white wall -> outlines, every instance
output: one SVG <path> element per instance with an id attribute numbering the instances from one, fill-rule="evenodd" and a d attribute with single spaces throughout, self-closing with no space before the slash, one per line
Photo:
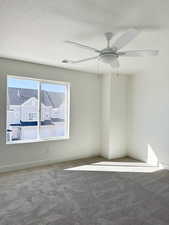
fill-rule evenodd
<path id="1" fill-rule="evenodd" d="M 112 84 L 111 91 L 111 115 L 110 126 L 111 124 L 110 134 L 111 140 L 110 138 L 110 143 L 111 153 L 110 151 L 111 158 L 116 158 L 126 156 L 127 152 L 126 153 L 127 147 L 127 96 L 128 76 L 126 75 L 114 75 L 113 77 L 112 75 L 111 86 Z"/>
<path id="2" fill-rule="evenodd" d="M 32 164 L 33 162 L 46 163 L 53 161 L 61 161 L 86 157 L 101 154 L 108 158 L 115 158 L 124 156 L 128 154 L 138 159 L 150 162 L 155 162 L 157 157 L 159 162 L 169 165 L 169 30 L 158 30 L 156 31 L 143 33 L 137 40 L 132 42 L 132 45 L 128 46 L 127 49 L 141 49 L 145 48 L 160 49 L 159 57 L 131 58 L 119 59 L 123 69 L 128 74 L 131 67 L 132 71 L 129 76 L 121 75 L 118 77 L 110 75 L 103 75 L 100 79 L 97 75 L 34 64 L 4 59 L 0 59 L 0 73 L 1 77 L 0 88 L 0 130 L 1 134 L 0 139 L 0 167 L 21 164 Z M 25 144 L 9 145 L 5 145 L 6 107 L 6 73 L 13 75 L 28 76 L 38 78 L 65 81 L 71 82 L 71 115 L 70 140 L 64 141 L 55 141 Z"/>
<path id="3" fill-rule="evenodd" d="M 5 59 L 0 59 L 0 77 L 1 75 L 0 84 L 0 168 L 5 170 L 10 169 L 11 166 L 16 166 L 20 164 L 24 167 L 30 166 L 34 164 L 47 163 L 54 161 L 61 161 L 86 157 L 97 155 L 100 153 L 100 132 L 101 118 L 100 113 L 101 109 L 100 90 L 100 78 L 96 75 L 82 72 L 74 71 L 36 64 L 27 63 Z M 63 81 L 71 82 L 71 103 L 70 126 L 70 139 L 61 141 L 52 141 L 35 143 L 19 144 L 6 145 L 5 135 L 6 119 L 6 74 L 24 76 L 43 79 Z"/>
<path id="4" fill-rule="evenodd" d="M 102 155 L 110 159 L 115 158 L 126 156 L 127 153 L 126 149 L 127 143 L 127 138 L 126 140 L 127 134 L 127 93 L 128 77 L 123 75 L 118 76 L 115 74 L 105 74 L 102 78 Z"/>
<path id="5" fill-rule="evenodd" d="M 144 31 L 133 41 L 125 49 L 158 49 L 160 52 L 158 57 L 152 57 L 120 58 L 120 63 L 124 73 L 129 74 L 117 78 L 116 76 L 104 75 L 102 81 L 102 155 L 111 158 L 115 158 L 128 155 L 140 160 L 155 164 L 160 163 L 169 166 L 169 30 L 160 29 L 160 30 Z"/>
<path id="6" fill-rule="evenodd" d="M 128 151 L 129 155 L 142 160 L 147 161 L 151 161 L 156 156 L 160 162 L 169 165 L 169 30 L 162 30 L 158 31 L 150 32 L 142 36 L 139 43 L 136 45 L 146 46 L 150 48 L 159 49 L 160 53 L 158 57 L 150 57 L 142 59 L 137 58 L 138 62 L 134 61 L 134 64 L 141 68 L 139 72 L 132 75 L 129 80 L 129 84 L 128 91 L 129 95 L 128 102 L 128 132 L 129 136 L 128 145 Z"/>
<path id="7" fill-rule="evenodd" d="M 102 96 L 101 103 L 101 107 L 102 109 L 101 114 L 102 118 L 101 123 L 101 150 L 102 150 L 101 152 L 102 156 L 103 156 L 110 159 L 110 127 L 111 109 L 111 75 L 106 74 L 102 76 L 102 87 L 101 92 L 102 90 L 101 98 Z"/>

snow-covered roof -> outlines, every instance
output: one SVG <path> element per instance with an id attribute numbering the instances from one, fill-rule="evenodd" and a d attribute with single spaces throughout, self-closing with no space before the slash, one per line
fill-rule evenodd
<path id="1" fill-rule="evenodd" d="M 31 98 L 33 97 L 37 98 L 38 94 L 38 91 L 33 89 L 29 89 L 13 88 L 8 88 L 8 101 L 10 105 L 21 105 Z M 55 108 L 59 107 L 63 102 L 64 100 L 64 93 L 56 92 L 51 92 L 43 91 L 42 89 L 41 94 L 41 101 L 44 105 L 49 106 L 51 106 Z"/>

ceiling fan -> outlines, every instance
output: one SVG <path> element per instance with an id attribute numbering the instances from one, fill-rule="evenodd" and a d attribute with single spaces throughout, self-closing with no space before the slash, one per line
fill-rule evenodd
<path id="1" fill-rule="evenodd" d="M 96 60 L 97 59 L 104 63 L 108 64 L 109 65 L 113 68 L 117 68 L 121 65 L 119 65 L 118 57 L 124 57 L 122 56 L 131 57 L 146 56 L 146 55 L 150 56 L 154 56 L 158 55 L 159 50 L 149 50 L 151 49 L 145 50 L 140 50 L 122 51 L 118 51 L 122 48 L 135 38 L 140 32 L 140 30 L 134 29 L 129 29 L 129 30 L 121 35 L 114 43 L 110 44 L 110 42 L 113 36 L 113 32 L 106 32 L 105 35 L 107 42 L 107 47 L 101 50 L 75 42 L 68 40 L 64 42 L 84 49 L 86 49 L 94 52 L 98 54 L 96 56 L 78 60 L 77 61 L 64 59 L 61 63 L 67 63 L 76 64 L 92 60 Z"/>

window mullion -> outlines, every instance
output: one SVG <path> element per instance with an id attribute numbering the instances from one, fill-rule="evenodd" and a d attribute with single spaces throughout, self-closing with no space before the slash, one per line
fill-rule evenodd
<path id="1" fill-rule="evenodd" d="M 40 127 L 41 113 L 41 82 L 39 82 L 38 91 L 38 122 L 37 120 L 38 124 L 38 136 L 37 134 L 39 141 L 40 139 Z"/>
<path id="2" fill-rule="evenodd" d="M 13 76 L 8 76 L 7 85 L 7 140 L 6 144 L 17 143 L 36 142 L 46 140 L 57 140 L 70 138 L 69 137 L 70 95 L 70 84 L 65 82 L 51 81 L 42 80 L 30 78 L 21 77 Z"/>

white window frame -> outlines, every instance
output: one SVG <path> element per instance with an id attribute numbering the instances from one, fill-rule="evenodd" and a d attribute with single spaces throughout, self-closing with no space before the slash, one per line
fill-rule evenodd
<path id="1" fill-rule="evenodd" d="M 27 80 L 31 80 L 39 82 L 38 93 L 38 121 L 37 129 L 38 127 L 37 135 L 37 139 L 29 140 L 10 141 L 7 140 L 7 134 L 6 137 L 6 144 L 16 144 L 29 143 L 40 142 L 56 140 L 58 141 L 61 140 L 66 140 L 70 138 L 70 84 L 69 82 L 61 81 L 50 80 L 31 78 L 26 76 L 22 76 L 10 75 L 7 74 L 6 85 L 7 90 L 6 106 L 6 134 L 7 132 L 7 127 L 8 119 L 7 115 L 8 97 L 8 78 L 14 78 L 23 80 L 23 79 Z M 65 112 L 66 110 L 65 117 L 65 123 L 66 127 L 65 129 L 66 133 L 65 136 L 59 137 L 44 138 L 40 138 L 40 130 L 41 104 L 40 98 L 41 88 L 41 83 L 60 84 L 64 85 L 66 86 L 65 101 L 65 105 L 66 107 Z"/>

